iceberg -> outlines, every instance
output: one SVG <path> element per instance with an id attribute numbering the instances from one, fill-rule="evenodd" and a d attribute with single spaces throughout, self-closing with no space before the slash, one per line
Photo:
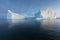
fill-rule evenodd
<path id="1" fill-rule="evenodd" d="M 10 19 L 10 22 L 15 23 L 16 23 L 25 18 L 25 17 L 19 14 L 13 12 L 9 10 L 8 11 L 7 18 L 9 22 Z"/>
<path id="2" fill-rule="evenodd" d="M 56 12 L 51 8 L 49 8 L 46 10 L 41 11 L 41 16 L 42 14 L 43 18 L 48 19 L 55 19 L 56 17 Z"/>
<path id="3" fill-rule="evenodd" d="M 56 15 L 56 19 L 60 19 L 60 13 L 59 13 L 57 14 Z"/>

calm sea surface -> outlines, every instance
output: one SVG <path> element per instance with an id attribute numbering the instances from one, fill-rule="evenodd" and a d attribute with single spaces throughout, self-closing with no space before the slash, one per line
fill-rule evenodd
<path id="1" fill-rule="evenodd" d="M 6 20 L 0 20 L 0 40 L 60 40 L 60 20 L 59 19 L 57 20 L 20 20 L 20 21 L 16 23 L 15 21 L 13 22 Z"/>

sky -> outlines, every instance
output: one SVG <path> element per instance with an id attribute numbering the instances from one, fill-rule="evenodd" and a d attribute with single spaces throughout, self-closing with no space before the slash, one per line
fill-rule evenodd
<path id="1" fill-rule="evenodd" d="M 10 10 L 17 13 L 17 14 L 21 14 L 29 16 L 31 16 L 40 10 L 43 10 L 48 8 L 49 7 L 53 8 L 56 12 L 59 12 L 60 10 L 60 0 L 0 0 L 0 18 L 4 18 L 3 17 L 5 18 L 7 16 L 8 10 Z"/>

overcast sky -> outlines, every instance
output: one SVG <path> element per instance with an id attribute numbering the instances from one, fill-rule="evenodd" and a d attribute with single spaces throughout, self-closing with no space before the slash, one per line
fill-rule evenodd
<path id="1" fill-rule="evenodd" d="M 54 10 L 59 12 L 60 8 L 60 0 L 0 0 L 0 13 L 1 15 L 0 16 L 6 16 L 8 12 L 6 11 L 8 10 L 12 10 L 14 12 L 19 13 L 25 15 L 31 15 L 35 13 L 40 10 L 43 10 L 49 7 L 52 7 Z"/>

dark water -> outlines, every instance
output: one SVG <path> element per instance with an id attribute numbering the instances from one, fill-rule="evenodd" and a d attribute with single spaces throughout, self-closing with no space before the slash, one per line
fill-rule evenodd
<path id="1" fill-rule="evenodd" d="M 60 40 L 60 20 L 23 20 L 17 23 L 11 23 L 7 21 L 3 20 L 1 20 L 0 25 L 0 40 Z"/>

